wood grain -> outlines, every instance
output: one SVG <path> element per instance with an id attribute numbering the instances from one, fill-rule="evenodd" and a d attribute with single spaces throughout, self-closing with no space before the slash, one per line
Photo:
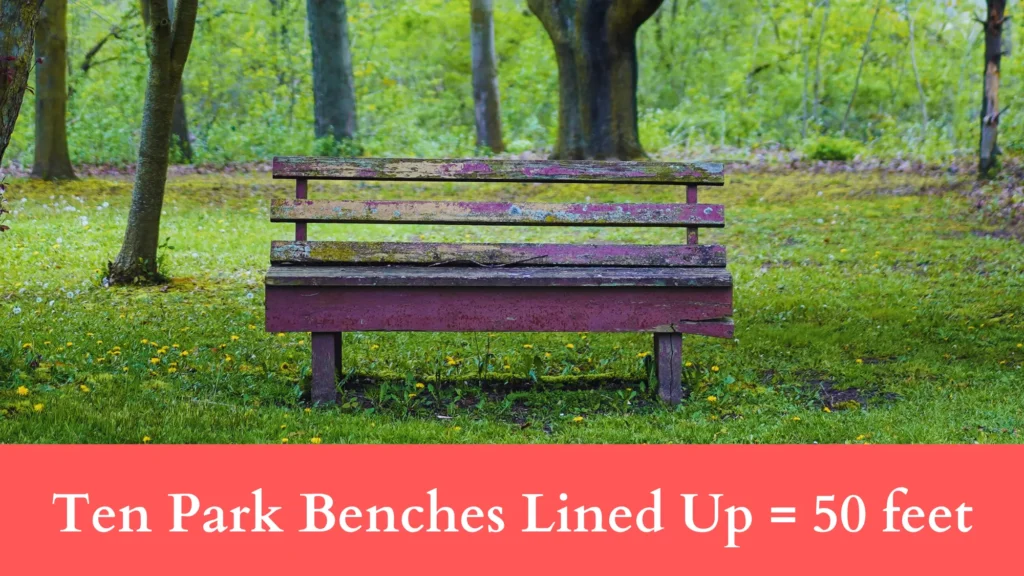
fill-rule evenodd
<path id="1" fill-rule="evenodd" d="M 723 205 L 687 204 L 647 204 L 637 203 L 603 204 L 580 203 L 570 204 L 541 203 L 480 202 L 422 201 L 359 201 L 325 200 L 272 199 L 270 216 L 271 222 L 333 222 L 366 223 L 519 225 L 548 226 L 702 227 L 724 227 L 724 209 Z"/>
<path id="2" fill-rule="evenodd" d="M 540 160 L 474 159 L 423 159 L 276 157 L 273 162 L 273 177 L 346 180 L 452 181 L 501 182 L 546 182 L 685 185 L 689 184 L 724 185 L 724 166 L 719 163 L 671 163 L 628 161 L 562 161 Z"/>
<path id="3" fill-rule="evenodd" d="M 725 247 L 718 245 L 638 245 L 572 244 L 404 243 L 388 242 L 338 242 L 324 241 L 302 242 L 274 241 L 271 246 L 271 263 L 276 264 L 319 265 L 380 265 L 525 266 L 613 266 L 640 267 L 723 267 L 727 264 Z"/>
<path id="4" fill-rule="evenodd" d="M 267 286 L 356 286 L 493 287 L 732 287 L 732 277 L 728 270 L 721 268 L 626 268 L 604 267 L 519 267 L 491 268 L 392 266 L 307 266 L 295 267 L 274 265 L 268 270 L 265 281 Z"/>

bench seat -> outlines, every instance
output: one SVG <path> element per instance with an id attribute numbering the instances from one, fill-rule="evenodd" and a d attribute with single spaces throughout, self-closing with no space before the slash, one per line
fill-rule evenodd
<path id="1" fill-rule="evenodd" d="M 643 287 L 687 288 L 729 287 L 733 284 L 730 272 L 724 268 L 689 268 L 561 267 L 530 266 L 512 267 L 420 266 L 395 266 L 379 265 L 357 266 L 298 266 L 276 265 L 268 269 L 265 282 L 267 286 L 318 286 L 474 287 Z"/>

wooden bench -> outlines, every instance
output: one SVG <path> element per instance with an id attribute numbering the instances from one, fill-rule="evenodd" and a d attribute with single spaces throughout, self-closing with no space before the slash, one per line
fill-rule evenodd
<path id="1" fill-rule="evenodd" d="M 732 338 L 732 282 L 722 245 L 698 245 L 698 227 L 724 227 L 724 206 L 697 203 L 697 186 L 725 184 L 721 164 L 579 161 L 349 159 L 321 158 L 274 158 L 273 178 L 296 180 L 295 199 L 272 199 L 271 222 L 295 222 L 295 241 L 273 241 L 271 248 L 271 265 L 266 276 L 266 330 L 273 332 L 312 332 L 312 401 L 335 402 L 337 377 L 341 367 L 341 333 L 363 331 L 612 332 L 653 332 L 654 354 L 660 397 L 671 404 L 681 401 L 682 333 Z M 632 203 L 615 204 L 428 201 L 356 201 L 307 199 L 307 182 L 311 180 L 514 182 L 671 185 L 686 186 L 685 202 L 662 204 Z M 309 242 L 306 231 L 308 222 L 408 224 L 660 227 L 686 230 L 685 242 L 656 245 L 351 242 Z"/>

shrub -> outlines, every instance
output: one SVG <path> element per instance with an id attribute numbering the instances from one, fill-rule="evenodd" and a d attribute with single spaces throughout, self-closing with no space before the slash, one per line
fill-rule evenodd
<path id="1" fill-rule="evenodd" d="M 862 145 L 858 142 L 847 138 L 821 137 L 809 142 L 805 147 L 804 153 L 808 159 L 826 161 L 847 161 L 852 159 L 860 153 Z"/>

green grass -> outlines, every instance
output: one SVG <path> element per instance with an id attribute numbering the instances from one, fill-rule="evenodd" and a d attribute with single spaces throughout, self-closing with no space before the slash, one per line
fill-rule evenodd
<path id="1" fill-rule="evenodd" d="M 268 264 L 269 240 L 290 238 L 292 229 L 267 222 L 268 198 L 290 194 L 288 183 L 271 181 L 268 175 L 183 177 L 170 180 L 162 231 L 166 271 L 175 280 L 167 287 L 103 289 L 100 272 L 116 254 L 124 228 L 131 182 L 120 178 L 54 185 L 21 180 L 8 183 L 12 230 L 0 237 L 0 442 L 181 443 L 311 442 L 388 443 L 650 442 L 870 443 L 1019 442 L 1024 415 L 1024 244 L 981 234 L 986 228 L 952 188 L 959 183 L 943 176 L 869 173 L 822 175 L 768 174 L 731 176 L 728 186 L 703 193 L 702 199 L 727 204 L 727 229 L 703 232 L 702 241 L 726 244 L 735 281 L 736 339 L 684 338 L 688 398 L 677 409 L 660 404 L 650 381 L 651 335 L 575 334 L 444 334 L 354 333 L 344 337 L 344 363 L 348 371 L 339 408 L 308 408 L 309 336 L 267 334 L 263 329 L 262 275 Z M 314 185 L 311 197 L 506 199 L 564 201 L 670 201 L 680 193 L 668 187 L 369 185 Z M 652 229 L 571 230 L 511 228 L 316 225 L 309 230 L 312 239 L 481 240 L 503 241 L 588 240 L 667 243 L 680 240 L 681 232 Z"/>

